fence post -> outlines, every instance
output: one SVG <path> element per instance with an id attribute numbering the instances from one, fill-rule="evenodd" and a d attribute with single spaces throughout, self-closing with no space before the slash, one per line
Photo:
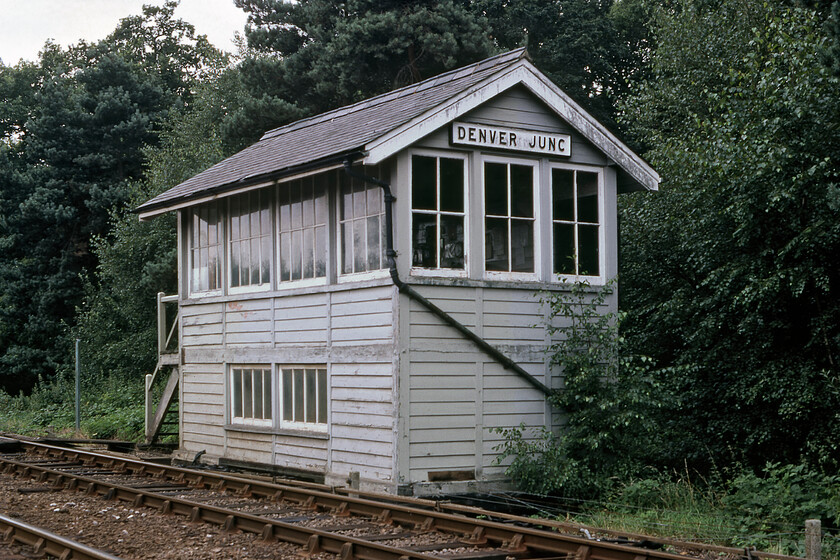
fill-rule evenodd
<path id="1" fill-rule="evenodd" d="M 76 339 L 75 342 L 75 429 L 76 437 L 80 437 L 80 395 L 81 391 L 80 376 L 80 339 Z"/>
<path id="2" fill-rule="evenodd" d="M 821 521 L 818 519 L 805 520 L 805 558 L 808 560 L 821 560 Z"/>

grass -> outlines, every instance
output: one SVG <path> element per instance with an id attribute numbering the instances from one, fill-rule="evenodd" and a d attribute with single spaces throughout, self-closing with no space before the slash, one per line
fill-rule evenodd
<path id="1" fill-rule="evenodd" d="M 775 494 L 787 484 L 800 489 L 808 487 L 800 477 L 784 478 L 777 467 L 765 469 L 763 478 L 752 475 L 740 475 L 725 485 L 714 487 L 704 483 L 699 485 L 684 477 L 645 479 L 622 485 L 607 502 L 587 505 L 566 519 L 576 523 L 613 530 L 739 548 L 755 546 L 760 551 L 799 556 L 804 556 L 804 520 L 813 516 L 802 513 L 802 505 L 811 499 L 807 507 L 815 508 L 813 519 L 822 517 L 824 534 L 822 556 L 823 560 L 840 560 L 840 532 L 826 524 L 837 519 L 832 496 L 840 500 L 840 487 L 833 486 L 834 477 L 825 477 L 823 487 L 811 488 L 811 497 L 799 496 L 799 503 L 787 504 Z M 775 513 L 759 505 L 763 496 L 756 495 L 755 479 L 771 485 L 773 489 L 764 491 L 766 501 L 772 501 Z M 747 509 L 740 507 L 745 490 L 750 493 L 751 503 Z M 817 514 L 821 498 L 829 496 L 828 508 Z M 796 471 L 797 467 L 789 467 L 785 471 Z"/>
<path id="2" fill-rule="evenodd" d="M 82 387 L 80 413 L 80 434 L 75 434 L 75 385 L 71 378 L 60 377 L 51 382 L 39 384 L 30 396 L 13 396 L 0 392 L 0 430 L 25 435 L 35 436 L 52 435 L 66 437 L 76 436 L 98 439 L 118 439 L 130 441 L 139 441 L 143 438 L 144 422 L 144 380 L 127 380 L 113 378 L 93 381 Z"/>

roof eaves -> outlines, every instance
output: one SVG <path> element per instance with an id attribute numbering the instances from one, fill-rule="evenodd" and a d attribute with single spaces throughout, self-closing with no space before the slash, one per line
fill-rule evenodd
<path id="1" fill-rule="evenodd" d="M 161 201 L 156 203 L 152 200 L 132 210 L 133 213 L 137 213 L 141 221 L 147 220 L 169 211 L 191 205 L 207 198 L 216 198 L 255 186 L 259 186 L 302 174 L 309 174 L 319 171 L 323 171 L 340 166 L 347 160 L 356 161 L 362 158 L 365 154 L 360 147 L 311 162 L 249 177 L 182 196 Z"/>

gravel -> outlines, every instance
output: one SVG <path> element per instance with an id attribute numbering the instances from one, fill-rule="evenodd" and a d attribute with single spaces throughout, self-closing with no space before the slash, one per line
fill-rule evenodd
<path id="1" fill-rule="evenodd" d="M 263 541 L 259 535 L 236 532 L 225 532 L 220 527 L 203 523 L 190 523 L 183 517 L 175 515 L 163 515 L 150 508 L 136 508 L 121 502 L 107 501 L 78 492 L 48 490 L 42 483 L 17 479 L 4 473 L 0 477 L 0 512 L 12 517 L 125 559 L 230 560 L 299 559 L 300 547 L 288 543 Z M 0 545 L 0 558 L 25 558 L 27 553 L 15 545 Z M 335 555 L 319 554 L 311 557 L 316 560 L 333 560 Z"/>

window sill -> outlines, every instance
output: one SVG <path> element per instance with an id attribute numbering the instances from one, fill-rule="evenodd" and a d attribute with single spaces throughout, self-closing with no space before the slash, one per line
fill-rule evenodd
<path id="1" fill-rule="evenodd" d="M 241 424 L 226 424 L 224 428 L 228 431 L 244 433 L 255 433 L 275 435 L 293 436 L 298 437 L 313 439 L 329 440 L 330 436 L 328 432 L 314 431 L 300 429 L 280 428 L 261 426 L 239 425 Z"/>

